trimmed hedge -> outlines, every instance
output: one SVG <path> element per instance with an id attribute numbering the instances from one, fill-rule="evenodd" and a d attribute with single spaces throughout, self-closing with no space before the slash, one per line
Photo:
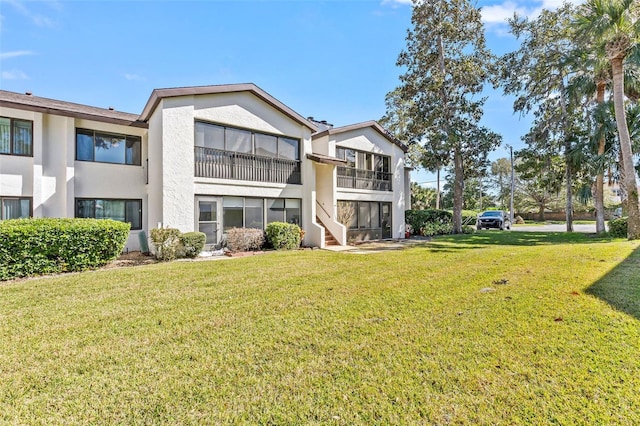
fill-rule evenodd
<path id="1" fill-rule="evenodd" d="M 4 280 L 35 275 L 80 271 L 100 267 L 117 258 L 124 248 L 129 234 L 130 224 L 107 219 L 77 219 L 32 218 L 24 219 L 7 220 L 0 222 L 0 280 Z"/>
<path id="2" fill-rule="evenodd" d="M 180 243 L 181 245 L 180 254 L 188 258 L 193 258 L 197 257 L 204 247 L 206 240 L 206 234 L 199 232 L 187 232 L 180 235 Z"/>
<path id="3" fill-rule="evenodd" d="M 609 233 L 611 237 L 618 238 L 628 238 L 628 217 L 623 217 L 616 219 L 610 220 L 608 224 L 609 228 Z"/>
<path id="4" fill-rule="evenodd" d="M 277 250 L 291 250 L 299 248 L 301 243 L 301 230 L 298 225 L 281 222 L 273 222 L 268 224 L 265 231 L 268 242 Z"/>
<path id="5" fill-rule="evenodd" d="M 238 252 L 259 250 L 263 245 L 265 241 L 265 234 L 263 230 L 254 228 L 232 228 L 228 230 L 226 234 L 227 242 L 227 247 L 232 251 Z"/>
<path id="6" fill-rule="evenodd" d="M 180 238 L 181 234 L 179 230 L 175 228 L 156 228 L 150 230 L 150 238 L 155 250 L 155 256 L 158 260 L 165 261 L 170 261 L 176 259 L 176 258 L 180 249 Z"/>

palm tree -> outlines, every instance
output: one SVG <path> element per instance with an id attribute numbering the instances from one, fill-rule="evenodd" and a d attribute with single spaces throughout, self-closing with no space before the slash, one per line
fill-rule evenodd
<path id="1" fill-rule="evenodd" d="M 623 164 L 621 166 L 625 171 L 623 185 L 628 195 L 628 239 L 640 239 L 640 203 L 636 175 L 633 163 L 633 152 L 626 118 L 624 100 L 624 64 L 626 59 L 630 57 L 637 57 L 640 46 L 640 22 L 638 18 L 638 11 L 637 0 L 588 0 L 580 9 L 577 23 L 580 34 L 588 40 L 590 44 L 596 45 L 605 55 L 611 66 L 613 85 L 613 98 Z"/>

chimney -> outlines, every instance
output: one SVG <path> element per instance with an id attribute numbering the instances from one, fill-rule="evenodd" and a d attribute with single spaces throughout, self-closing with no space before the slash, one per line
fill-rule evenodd
<path id="1" fill-rule="evenodd" d="M 114 111 L 114 107 L 110 106 L 107 108 L 111 111 Z"/>
<path id="2" fill-rule="evenodd" d="M 24 95 L 31 96 L 32 96 L 32 92 L 28 91 L 24 93 L 26 94 Z"/>
<path id="3" fill-rule="evenodd" d="M 333 128 L 333 124 L 329 123 L 325 120 L 316 120 L 312 117 L 308 117 L 308 120 L 315 124 L 318 128 L 319 129 L 318 131 L 320 132 Z"/>

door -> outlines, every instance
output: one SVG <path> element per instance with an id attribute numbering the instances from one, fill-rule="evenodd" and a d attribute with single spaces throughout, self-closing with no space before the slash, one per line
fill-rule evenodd
<path id="1" fill-rule="evenodd" d="M 387 239 L 392 238 L 391 225 L 392 227 L 391 214 L 391 203 L 381 203 L 381 211 L 382 239 Z"/>
<path id="2" fill-rule="evenodd" d="M 206 197 L 208 198 L 199 197 L 197 200 L 197 207 L 196 211 L 197 215 L 197 228 L 199 232 L 203 232 L 206 236 L 206 240 L 205 244 L 209 246 L 218 245 L 220 236 L 218 231 L 219 227 L 218 215 L 219 200 L 215 198 Z"/>

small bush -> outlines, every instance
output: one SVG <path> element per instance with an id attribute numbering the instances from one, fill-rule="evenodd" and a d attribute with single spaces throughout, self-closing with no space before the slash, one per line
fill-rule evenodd
<path id="1" fill-rule="evenodd" d="M 265 241 L 264 233 L 261 229 L 249 228 L 232 228 L 227 231 L 226 236 L 226 243 L 228 248 L 232 251 L 249 251 L 261 249 Z"/>
<path id="2" fill-rule="evenodd" d="M 158 228 L 150 230 L 150 238 L 155 248 L 155 255 L 157 259 L 164 261 L 174 260 L 178 256 L 178 252 L 180 248 L 180 236 L 181 234 L 179 230 L 174 228 Z"/>
<path id="3" fill-rule="evenodd" d="M 450 223 L 425 223 L 422 228 L 420 228 L 421 235 L 428 236 L 451 234 L 453 231 L 453 225 Z"/>
<path id="4" fill-rule="evenodd" d="M 462 227 L 462 233 L 465 234 L 472 234 L 476 232 L 476 230 L 474 226 L 469 225 L 465 225 L 463 226 Z"/>
<path id="5" fill-rule="evenodd" d="M 627 238 L 628 234 L 628 218 L 626 217 L 610 220 L 608 224 L 609 228 L 609 233 L 611 237 L 618 238 Z"/>
<path id="6" fill-rule="evenodd" d="M 85 270 L 102 266 L 118 257 L 125 245 L 129 234 L 130 224 L 106 219 L 76 219 L 34 218 L 26 219 L 7 220 L 0 222 L 0 280 L 5 280 L 28 276 Z"/>
<path id="7" fill-rule="evenodd" d="M 197 257 L 204 247 L 206 240 L 206 234 L 199 232 L 188 232 L 180 235 L 180 255 L 189 258 L 193 258 Z"/>
<path id="8" fill-rule="evenodd" d="M 291 250 L 296 249 L 300 246 L 301 240 L 301 235 L 300 228 L 298 225 L 281 222 L 272 222 L 267 225 L 266 232 L 267 239 L 274 249 L 279 250 Z"/>
<path id="9" fill-rule="evenodd" d="M 427 223 L 432 224 L 443 224 L 452 223 L 452 213 L 445 210 L 428 209 L 426 210 L 407 210 L 405 213 L 405 221 L 410 227 L 410 231 L 414 233 L 419 232 Z"/>
<path id="10" fill-rule="evenodd" d="M 514 218 L 515 224 L 525 224 L 525 220 L 519 215 L 518 215 Z"/>

